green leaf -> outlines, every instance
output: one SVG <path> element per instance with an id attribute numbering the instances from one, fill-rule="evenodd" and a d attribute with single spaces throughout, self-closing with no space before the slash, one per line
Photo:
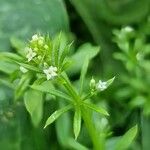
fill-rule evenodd
<path id="1" fill-rule="evenodd" d="M 49 87 L 49 88 L 45 86 L 49 84 L 49 81 L 45 81 L 45 82 L 39 85 L 33 84 L 31 87 L 31 88 L 42 92 L 49 93 L 55 96 L 57 96 L 66 100 L 70 100 L 69 101 L 71 100 L 69 96 L 64 93 L 54 89 L 55 88 Z"/>
<path id="2" fill-rule="evenodd" d="M 22 96 L 23 96 L 24 91 L 26 90 L 28 86 L 31 79 L 31 78 L 30 74 L 23 74 L 20 80 L 19 81 L 19 82 L 16 87 L 15 90 L 15 99 L 17 100 Z"/>
<path id="3" fill-rule="evenodd" d="M 80 107 L 77 106 L 75 110 L 74 118 L 73 125 L 74 133 L 75 137 L 75 141 L 78 137 L 80 132 L 81 126 L 81 112 Z"/>
<path id="4" fill-rule="evenodd" d="M 53 51 L 52 49 L 53 52 L 51 53 L 55 55 L 51 57 L 53 57 L 54 57 L 55 65 L 56 66 L 58 66 L 59 61 L 58 63 L 59 59 L 59 55 L 60 47 L 61 37 L 61 33 L 55 37 L 53 41 Z M 54 58 L 52 58 L 50 58 L 52 59 Z"/>
<path id="5" fill-rule="evenodd" d="M 31 89 L 30 89 L 25 93 L 24 98 L 24 100 L 25 106 L 28 112 L 30 113 L 33 124 L 36 126 L 39 124 L 42 118 L 43 112 L 43 94 L 41 92 Z"/>
<path id="6" fill-rule="evenodd" d="M 136 4 L 134 0 L 126 1 L 126 2 L 118 0 L 113 1 L 97 0 L 98 1 L 85 0 L 79 1 L 81 0 L 71 0 L 72 3 L 75 7 L 85 22 L 88 26 L 88 27 L 94 29 L 91 27 L 97 27 L 95 30 L 101 30 L 101 28 L 99 29 L 98 26 L 100 23 L 101 22 L 104 20 L 110 23 L 117 24 L 126 24 L 138 22 L 144 18 L 148 13 L 149 7 L 149 1 L 147 0 L 143 0 L 142 2 L 139 0 L 136 1 Z M 121 9 L 122 7 L 127 8 L 125 9 Z"/>
<path id="7" fill-rule="evenodd" d="M 115 77 L 112 78 L 106 81 L 107 85 L 107 87 L 111 85 L 113 82 L 115 78 Z"/>
<path id="8" fill-rule="evenodd" d="M 83 90 L 83 86 L 85 78 L 86 73 L 87 73 L 89 61 L 89 60 L 86 56 L 84 63 L 82 67 L 80 78 L 80 94 L 81 94 Z"/>
<path id="9" fill-rule="evenodd" d="M 143 115 L 141 118 L 141 128 L 142 136 L 141 134 L 142 138 L 141 136 L 142 140 L 142 146 L 143 150 L 149 150 L 150 146 L 150 141 L 149 143 L 150 135 L 150 119 L 149 115 L 145 114 L 147 115 Z"/>
<path id="10" fill-rule="evenodd" d="M 1 71 L 7 74 L 11 74 L 12 73 L 18 69 L 19 69 L 18 65 L 17 65 L 14 63 L 7 61 L 0 60 L 0 71 Z"/>
<path id="11" fill-rule="evenodd" d="M 11 61 L 22 61 L 23 59 L 24 58 L 14 53 L 6 52 L 1 52 L 0 54 L 0 58 L 3 59 L 5 59 Z"/>
<path id="12" fill-rule="evenodd" d="M 58 120 L 57 118 L 55 125 L 56 123 L 56 128 L 57 138 L 60 145 L 66 148 L 67 146 L 68 148 L 68 139 L 72 137 L 72 133 L 70 132 L 72 129 L 72 123 L 70 117 L 69 112 L 66 112 L 66 113 L 62 115 Z M 58 102 L 59 104 L 59 108 L 61 108 L 65 106 L 65 102 L 64 101 L 60 101 Z"/>
<path id="13" fill-rule="evenodd" d="M 72 74 L 80 72 L 81 69 L 84 63 L 84 59 L 82 59 L 86 57 L 90 59 L 89 60 L 93 58 L 97 55 L 100 50 L 100 47 L 98 46 L 94 46 L 89 43 L 87 43 L 82 45 L 81 45 L 78 49 L 76 53 L 72 56 L 71 57 L 72 65 L 68 70 L 69 74 Z"/>
<path id="14" fill-rule="evenodd" d="M 18 1 L 20 0 L 15 0 L 9 1 L 1 0 L 0 11 L 1 9 L 0 18 L 0 24 L 1 22 L 0 31 L 1 31 L 0 38 L 0 50 L 3 49 L 10 50 L 11 45 L 9 39 L 12 37 L 16 37 L 24 40 L 29 39 L 29 37 L 37 32 L 45 33 L 49 32 L 48 33 L 53 36 L 61 30 L 64 31 L 68 31 L 69 27 L 68 17 L 67 14 L 63 1 L 57 0 L 50 0 L 52 1 L 46 0 L 37 0 L 39 1 L 24 0 Z M 7 9 L 2 9 L 5 8 Z"/>
<path id="15" fill-rule="evenodd" d="M 14 37 L 13 36 L 10 40 L 12 46 L 16 51 L 16 52 L 22 56 L 26 55 L 25 54 L 24 52 L 25 44 L 23 41 L 18 38 Z"/>
<path id="16" fill-rule="evenodd" d="M 78 142 L 72 138 L 68 139 L 68 144 L 71 149 L 78 150 L 88 150 L 90 149 L 86 147 Z"/>
<path id="17" fill-rule="evenodd" d="M 31 70 L 37 72 L 42 72 L 36 67 L 28 64 L 17 62 L 16 63 L 25 68 L 29 70 Z"/>
<path id="18" fill-rule="evenodd" d="M 117 143 L 116 146 L 115 150 L 124 150 L 128 148 L 130 146 L 134 139 L 137 133 L 138 129 L 137 125 L 133 127 L 126 132 Z"/>
<path id="19" fill-rule="evenodd" d="M 62 68 L 63 62 L 65 59 L 65 58 L 67 55 L 69 51 L 71 44 L 69 45 L 67 45 L 63 50 L 60 57 L 59 64 Z"/>
<path id="20" fill-rule="evenodd" d="M 102 108 L 91 103 L 82 102 L 84 103 L 82 104 L 89 108 L 103 115 L 109 116 L 108 112 L 103 108 Z"/>
<path id="21" fill-rule="evenodd" d="M 61 71 L 67 70 L 65 69 L 69 68 L 72 64 L 72 62 L 68 60 L 66 60 L 66 62 L 65 60 L 63 64 L 62 62 Z"/>
<path id="22" fill-rule="evenodd" d="M 14 85 L 11 83 L 10 82 L 8 79 L 9 78 L 2 78 L 1 76 L 0 80 L 0 84 L 1 83 L 6 86 L 14 90 Z"/>
<path id="23" fill-rule="evenodd" d="M 68 105 L 56 111 L 48 118 L 44 127 L 45 128 L 52 123 L 59 117 L 64 113 L 71 109 L 72 107 L 72 105 Z"/>

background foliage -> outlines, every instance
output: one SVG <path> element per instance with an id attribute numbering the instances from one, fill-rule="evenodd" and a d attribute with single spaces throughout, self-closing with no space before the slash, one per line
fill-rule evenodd
<path id="1" fill-rule="evenodd" d="M 103 125 L 108 121 L 108 128 L 112 131 L 107 139 L 107 149 L 117 149 L 116 142 L 119 136 L 122 136 L 128 129 L 137 124 L 139 128 L 137 137 L 132 144 L 129 149 L 134 150 L 150 150 L 149 140 L 150 136 L 150 93 L 149 89 L 150 83 L 150 60 L 150 47 L 149 43 L 150 27 L 149 8 L 150 4 L 150 0 L 116 0 L 112 1 L 106 0 L 71 0 L 67 1 L 57 0 L 21 0 L 0 0 L 0 51 L 13 51 L 24 48 L 24 44 L 35 32 L 48 33 L 53 36 L 62 31 L 66 33 L 68 40 L 75 40 L 71 50 L 72 58 L 74 63 L 68 71 L 73 83 L 78 86 L 79 73 L 83 64 L 83 59 L 86 54 L 93 58 L 89 66 L 86 84 L 88 85 L 91 76 L 98 78 L 107 79 L 116 76 L 114 84 L 92 101 L 96 104 L 104 106 L 108 109 L 110 116 L 107 121 L 94 114 L 94 122 L 98 129 L 104 131 Z M 11 150 L 22 150 L 26 149 L 30 150 L 67 149 L 85 150 L 92 145 L 85 127 L 83 126 L 77 143 L 73 138 L 71 116 L 72 114 L 66 113 L 53 124 L 43 131 L 43 123 L 54 110 L 64 105 L 64 103 L 51 100 L 44 103 L 43 112 L 43 118 L 39 125 L 35 127 L 22 101 L 13 102 L 14 93 L 10 86 L 2 79 L 12 71 L 14 66 L 9 66 L 0 59 L 0 71 L 6 72 L 0 74 L 0 149 Z M 135 128 L 132 128 L 129 133 L 125 138 L 124 141 L 132 137 Z M 125 29 L 126 26 L 132 26 L 133 30 L 128 33 Z M 127 146 L 120 142 L 121 146 L 126 148 Z M 98 54 L 98 48 L 99 44 L 101 49 Z M 38 99 L 40 97 L 36 95 Z"/>

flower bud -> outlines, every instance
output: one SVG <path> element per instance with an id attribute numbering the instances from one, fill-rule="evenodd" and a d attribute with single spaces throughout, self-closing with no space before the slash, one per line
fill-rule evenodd
<path id="1" fill-rule="evenodd" d="M 96 85 L 95 79 L 93 77 L 90 81 L 90 87 L 91 89 L 95 89 Z"/>

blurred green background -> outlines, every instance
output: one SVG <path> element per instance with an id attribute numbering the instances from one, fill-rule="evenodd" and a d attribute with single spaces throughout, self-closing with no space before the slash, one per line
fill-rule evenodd
<path id="1" fill-rule="evenodd" d="M 65 32 L 69 40 L 74 40 L 74 43 L 71 54 L 81 49 L 91 54 L 96 53 L 90 44 L 81 45 L 85 43 L 91 43 L 96 46 L 97 45 L 101 47 L 101 51 L 92 61 L 89 68 L 87 83 L 88 85 L 89 78 L 94 75 L 97 78 L 107 79 L 116 76 L 116 80 L 110 88 L 93 100 L 97 104 L 105 105 L 108 109 L 111 116 L 108 118 L 109 126 L 112 132 L 107 143 L 108 150 L 111 150 L 111 147 L 115 142 L 116 137 L 124 134 L 124 132 L 137 123 L 139 127 L 138 135 L 135 140 L 130 149 L 133 150 L 150 150 L 150 91 L 149 89 L 150 85 L 150 17 L 150 0 L 65 0 L 0 0 L 0 51 L 14 51 L 15 49 L 23 47 L 22 43 L 28 41 L 31 36 L 36 33 L 49 33 L 52 37 L 61 31 Z M 73 114 L 65 114 L 54 124 L 43 130 L 43 123 L 46 119 L 58 106 L 64 105 L 55 101 L 49 101 L 44 104 L 43 111 L 43 118 L 39 126 L 35 127 L 33 126 L 29 115 L 24 106 L 22 101 L 15 103 L 13 101 L 13 91 L 0 80 L 0 150 L 64 150 L 68 149 L 85 150 L 86 148 L 78 143 L 73 138 L 71 116 Z M 84 126 L 78 141 L 87 147 L 91 147 L 91 142 Z M 82 61 L 72 71 L 68 71 L 73 82 L 77 84 Z M 130 25 L 134 30 L 131 36 L 126 34 L 122 28 Z M 0 60 L 0 70 L 11 71 L 11 67 L 7 68 Z M 99 118 L 95 115 L 96 122 L 102 124 Z M 127 43 L 130 43 L 129 49 L 123 49 Z M 137 54 L 142 55 L 142 59 L 137 60 Z M 0 78 L 6 75 L 0 72 Z"/>

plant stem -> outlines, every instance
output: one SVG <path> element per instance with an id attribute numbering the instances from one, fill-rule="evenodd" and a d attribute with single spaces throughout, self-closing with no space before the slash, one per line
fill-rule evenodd
<path id="1" fill-rule="evenodd" d="M 103 145 L 100 141 L 101 141 L 100 138 L 100 137 L 95 127 L 92 122 L 92 117 L 88 109 L 86 108 L 82 105 L 82 110 L 81 108 L 82 114 L 82 116 L 85 123 L 85 125 L 88 131 L 91 138 L 93 144 L 94 150 L 104 150 Z M 81 105 L 82 104 L 82 100 L 75 91 L 72 85 L 69 84 L 71 84 L 69 80 L 64 86 L 68 92 L 69 92 L 71 96 L 74 100 L 77 105 Z"/>
<path id="2" fill-rule="evenodd" d="M 86 127 L 88 131 L 91 138 L 93 144 L 94 150 L 104 150 L 103 145 L 102 143 L 101 145 L 100 138 L 100 137 L 95 127 L 92 122 L 92 117 L 89 111 L 83 106 L 82 107 L 82 116 Z"/>

